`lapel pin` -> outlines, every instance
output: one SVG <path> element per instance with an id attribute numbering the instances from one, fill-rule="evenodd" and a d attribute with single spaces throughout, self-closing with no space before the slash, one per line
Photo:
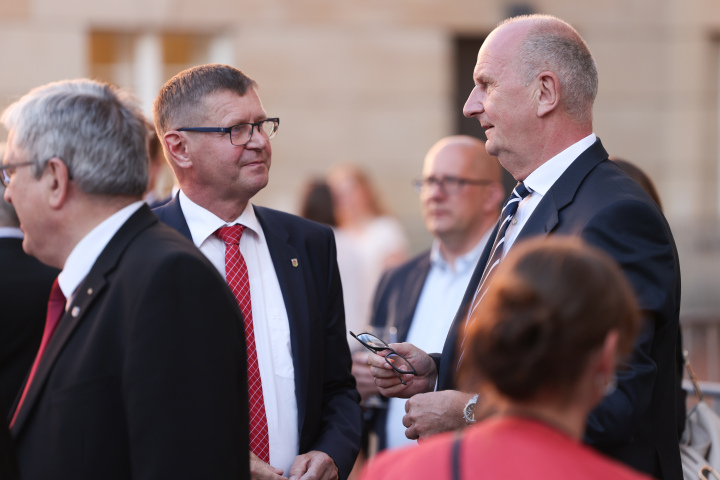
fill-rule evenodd
<path id="1" fill-rule="evenodd" d="M 77 318 L 80 312 L 80 307 L 76 306 L 74 306 L 71 311 L 71 313 L 72 317 Z"/>
<path id="2" fill-rule="evenodd" d="M 293 267 L 298 267 L 298 263 L 299 264 L 297 259 L 296 258 L 292 258 L 294 259 L 291 259 L 291 263 Z"/>

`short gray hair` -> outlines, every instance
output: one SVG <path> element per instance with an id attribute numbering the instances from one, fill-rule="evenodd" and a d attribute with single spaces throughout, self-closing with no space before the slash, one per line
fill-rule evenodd
<path id="1" fill-rule="evenodd" d="M 158 136 L 162 138 L 170 128 L 172 122 L 177 121 L 181 118 L 184 120 L 202 105 L 203 100 L 209 95 L 221 91 L 230 91 L 242 96 L 246 94 L 249 89 L 257 86 L 256 82 L 239 70 L 229 65 L 217 64 L 207 64 L 194 67 L 180 72 L 163 85 L 153 105 L 153 117 Z"/>
<path id="2" fill-rule="evenodd" d="M 61 158 L 67 167 L 70 176 L 83 193 L 112 196 L 140 196 L 145 192 L 148 182 L 147 123 L 135 100 L 130 94 L 110 85 L 86 79 L 55 82 L 35 88 L 5 110 L 0 120 L 14 135 L 13 142 L 27 154 L 28 159 L 35 162 L 34 173 L 39 179 L 50 158 L 56 157 Z"/>
<path id="3" fill-rule="evenodd" d="M 592 108 L 598 89 L 598 75 L 596 65 L 587 45 L 577 31 L 565 21 L 553 16 L 536 14 L 510 18 L 501 23 L 500 26 L 523 20 L 532 20 L 532 25 L 521 46 L 518 64 L 521 77 L 526 84 L 530 83 L 535 76 L 544 71 L 551 71 L 558 76 L 561 88 L 561 102 L 569 114 L 578 121 L 592 121 Z"/>

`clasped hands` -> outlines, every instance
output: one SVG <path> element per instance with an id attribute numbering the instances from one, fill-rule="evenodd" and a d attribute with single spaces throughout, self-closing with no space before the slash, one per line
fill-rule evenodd
<path id="1" fill-rule="evenodd" d="M 298 455 L 295 459 L 289 471 L 289 480 L 305 480 L 309 479 L 318 480 L 338 480 L 339 476 L 337 467 L 334 462 L 328 455 L 323 452 L 317 451 L 311 451 L 305 454 Z M 252 480 L 276 480 L 283 479 L 283 470 L 273 467 L 259 458 L 250 451 L 250 468 Z"/>
<path id="2" fill-rule="evenodd" d="M 409 398 L 405 406 L 406 414 L 403 418 L 403 424 L 406 428 L 405 434 L 407 438 L 421 441 L 435 434 L 460 428 L 466 425 L 462 413 L 465 405 L 473 395 L 453 390 L 434 392 L 437 376 L 437 370 L 435 362 L 426 352 L 409 343 L 390 344 L 392 348 L 414 366 L 417 375 L 401 374 L 404 385 L 384 357 L 390 352 L 384 351 L 367 354 L 367 361 L 376 386 L 381 394 L 387 397 Z"/>

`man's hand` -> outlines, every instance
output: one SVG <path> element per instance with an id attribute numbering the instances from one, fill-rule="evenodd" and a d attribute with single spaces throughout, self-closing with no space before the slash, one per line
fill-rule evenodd
<path id="1" fill-rule="evenodd" d="M 353 356 L 352 373 L 356 380 L 357 389 L 361 396 L 362 401 L 365 402 L 369 397 L 380 394 L 377 386 L 376 386 L 368 364 L 368 355 L 364 352 L 355 352 Z"/>
<path id="2" fill-rule="evenodd" d="M 259 458 L 254 453 L 250 452 L 250 471 L 252 480 L 275 480 L 282 479 L 283 470 L 275 468 L 270 465 Z"/>
<path id="3" fill-rule="evenodd" d="M 289 471 L 289 480 L 338 480 L 338 470 L 333 460 L 328 455 L 323 452 L 317 451 L 312 451 L 296 457 Z"/>
<path id="4" fill-rule="evenodd" d="M 382 351 L 377 354 L 370 353 L 367 358 L 367 363 L 371 366 L 370 371 L 381 394 L 388 397 L 408 398 L 419 393 L 432 392 L 435 387 L 437 376 L 437 371 L 435 363 L 431 357 L 422 350 L 409 343 L 397 343 L 389 345 L 397 352 L 407 359 L 415 368 L 417 375 L 404 374 L 400 375 L 407 385 L 403 385 L 390 365 L 386 362 L 384 357 L 390 352 Z"/>
<path id="5" fill-rule="evenodd" d="M 431 436 L 439 433 L 458 429 L 466 426 L 463 414 L 464 407 L 474 395 L 451 390 L 414 395 L 405 403 L 406 414 L 403 418 L 403 425 L 407 428 L 405 434 L 407 438 L 421 441 Z"/>

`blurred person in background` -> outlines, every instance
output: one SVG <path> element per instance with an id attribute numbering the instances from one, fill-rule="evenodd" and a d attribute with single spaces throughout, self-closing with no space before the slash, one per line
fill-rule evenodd
<path id="1" fill-rule="evenodd" d="M 408 239 L 402 226 L 398 220 L 386 212 L 367 174 L 358 167 L 350 164 L 341 164 L 332 168 L 327 177 L 333 196 L 338 229 L 354 244 L 359 255 L 362 271 L 357 283 L 359 298 L 357 318 L 362 319 L 361 325 L 368 325 L 370 320 L 372 297 L 381 276 L 386 269 L 399 265 L 407 259 L 409 246 Z M 359 344 L 354 349 L 362 348 Z"/>
<path id="2" fill-rule="evenodd" d="M 383 453 L 371 462 L 361 478 L 365 480 L 392 480 L 402 478 L 442 480 L 447 479 L 500 478 L 636 480 L 650 479 L 582 444 L 587 416 L 591 410 L 614 386 L 614 372 L 622 358 L 630 354 L 640 322 L 631 287 L 617 265 L 608 255 L 576 238 L 556 236 L 546 239 L 535 239 L 516 245 L 499 267 L 485 296 L 473 314 L 475 319 L 466 333 L 468 352 L 461 368 L 459 382 L 465 391 L 481 391 L 495 411 L 494 415 L 460 432 L 442 434 L 421 443 L 418 447 Z"/>
<path id="3" fill-rule="evenodd" d="M 332 227 L 337 247 L 337 260 L 341 278 L 345 313 L 346 331 L 362 331 L 367 325 L 367 320 L 361 316 L 361 285 L 360 278 L 362 270 L 362 263 L 355 245 L 345 232 L 337 228 L 337 223 L 332 193 L 327 183 L 324 179 L 317 178 L 309 181 L 305 187 L 300 202 L 300 216 L 313 221 Z M 355 350 L 362 348 L 348 332 L 347 337 L 350 349 Z"/>
<path id="4" fill-rule="evenodd" d="M 431 248 L 404 264 L 390 270 L 383 275 L 376 292 L 372 315 L 372 329 L 381 331 L 384 326 L 396 327 L 397 342 L 409 342 L 426 351 L 440 351 L 471 276 L 500 213 L 500 205 L 505 195 L 501 182 L 501 168 L 496 158 L 488 154 L 482 141 L 468 136 L 451 136 L 442 139 L 432 146 L 425 158 L 421 178 L 415 182 L 425 226 L 434 238 Z M 402 420 L 405 413 L 405 399 L 392 398 L 380 408 L 374 409 L 373 428 L 378 437 L 378 449 L 391 448 L 416 442 L 406 437 Z M 359 352 L 354 357 L 353 370 L 363 399 L 379 393 L 370 373 L 366 354 Z"/>
<path id="5" fill-rule="evenodd" d="M 133 97 L 107 84 L 84 79 L 52 83 L 34 89 L 4 110 L 1 120 L 10 133 L 2 167 L 5 199 L 14 205 L 24 233 L 23 251 L 62 271 L 52 285 L 41 345 L 12 415 L 11 433 L 16 445 L 21 476 L 25 480 L 55 479 L 60 480 L 175 478 L 245 478 L 249 477 L 246 365 L 242 318 L 232 295 L 207 259 L 184 237 L 160 222 L 142 200 L 148 181 L 147 124 Z"/>
<path id="6" fill-rule="evenodd" d="M 675 396 L 677 378 L 675 356 L 681 297 L 679 260 L 671 229 L 655 201 L 612 162 L 593 130 L 593 107 L 598 87 L 596 64 L 585 41 L 571 25 L 550 15 L 530 15 L 507 19 L 491 32 L 480 49 L 473 76 L 475 85 L 464 107 L 464 116 L 477 118 L 487 135 L 486 147 L 519 183 L 506 203 L 495 230 L 493 243 L 482 254 L 440 355 L 430 355 L 408 343 L 392 347 L 414 364 L 417 374 L 404 386 L 381 357 L 370 354 L 371 370 L 383 395 L 411 397 L 404 421 L 408 438 L 421 438 L 457 428 L 468 422 L 462 413 L 481 404 L 483 399 L 456 389 L 455 376 L 467 351 L 463 333 L 473 321 L 472 313 L 493 281 L 493 274 L 517 240 L 554 235 L 573 235 L 605 251 L 621 265 L 637 296 L 643 322 L 633 353 L 618 375 L 618 389 L 599 403 L 589 416 L 584 441 L 600 451 L 656 478 L 675 479 L 682 475 L 677 434 Z"/>

